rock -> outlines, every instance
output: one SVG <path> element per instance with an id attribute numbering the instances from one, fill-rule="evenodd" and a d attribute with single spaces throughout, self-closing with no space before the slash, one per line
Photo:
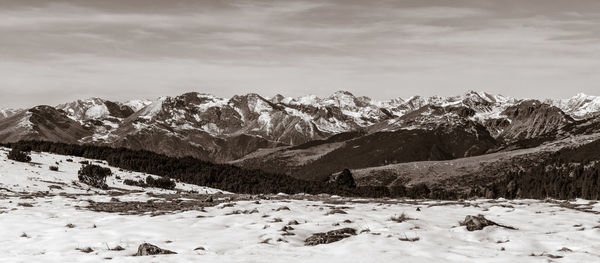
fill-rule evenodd
<path id="1" fill-rule="evenodd" d="M 160 248 L 154 245 L 147 243 L 142 243 L 138 248 L 138 250 L 135 256 L 160 255 L 158 254 L 176 254 L 178 253 L 169 250 L 163 249 Z"/>
<path id="2" fill-rule="evenodd" d="M 487 220 L 483 215 L 473 216 L 470 215 L 466 216 L 464 221 L 459 224 L 462 226 L 466 226 L 467 230 L 470 231 L 474 231 L 483 229 L 484 227 L 493 225 L 495 224 L 491 221 Z"/>
<path id="3" fill-rule="evenodd" d="M 333 230 L 326 233 L 316 233 L 309 237 L 305 241 L 305 246 L 314 246 L 322 244 L 327 244 L 331 243 L 336 242 L 349 237 L 356 234 L 356 230 L 351 228 L 343 228 L 341 229 Z"/>
<path id="4" fill-rule="evenodd" d="M 285 232 L 289 231 L 294 230 L 294 228 L 290 226 L 285 226 L 280 230 Z"/>
<path id="5" fill-rule="evenodd" d="M 343 210 L 338 208 L 335 208 L 326 213 L 326 215 L 341 214 L 346 214 L 348 213 Z"/>
<path id="6" fill-rule="evenodd" d="M 208 198 L 203 201 L 205 202 L 212 203 L 214 201 L 212 196 L 209 196 Z"/>
<path id="7" fill-rule="evenodd" d="M 342 172 L 336 175 L 331 175 L 329 179 L 329 183 L 331 183 L 350 188 L 354 188 L 356 187 L 356 183 L 354 178 L 352 174 L 349 169 L 344 169 Z"/>
<path id="8" fill-rule="evenodd" d="M 290 209 L 290 208 L 286 206 L 283 206 L 278 208 L 277 207 L 276 211 L 282 211 L 286 210 L 289 211 Z"/>
<path id="9" fill-rule="evenodd" d="M 122 247 L 123 246 L 118 245 L 115 247 L 108 250 L 115 251 L 122 251 L 126 249 Z"/>
<path id="10" fill-rule="evenodd" d="M 488 226 L 497 226 L 501 227 L 515 230 L 516 228 L 499 224 L 490 220 L 486 219 L 483 215 L 479 215 L 475 216 L 467 215 L 469 216 L 466 216 L 464 221 L 459 223 L 462 226 L 466 226 L 467 230 L 470 231 L 482 230 L 484 228 Z"/>
<path id="11" fill-rule="evenodd" d="M 77 248 L 77 250 L 78 250 L 85 253 L 90 253 L 95 251 L 90 247 L 85 247 L 87 248 Z"/>

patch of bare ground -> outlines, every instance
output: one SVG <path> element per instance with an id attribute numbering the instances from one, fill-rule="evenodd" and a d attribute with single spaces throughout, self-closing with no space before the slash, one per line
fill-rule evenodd
<path id="1" fill-rule="evenodd" d="M 528 256 L 537 257 L 547 257 L 553 259 L 558 259 L 563 258 L 563 256 L 557 255 L 555 255 L 547 253 L 543 252 L 545 253 L 542 253 L 538 254 L 532 253 Z"/>
<path id="2" fill-rule="evenodd" d="M 547 199 L 549 200 L 545 200 L 545 202 L 551 203 L 558 207 L 575 210 L 580 212 L 596 214 L 600 214 L 600 211 L 597 210 L 593 210 L 593 205 L 597 202 L 593 201 L 587 204 L 582 204 L 572 203 L 568 201 L 563 201 L 553 200 Z"/>
<path id="3" fill-rule="evenodd" d="M 97 202 L 90 200 L 88 200 L 89 205 L 84 207 L 77 207 L 81 209 L 86 209 L 97 212 L 101 212 L 118 213 L 124 215 L 139 215 L 148 214 L 155 216 L 179 212 L 190 211 L 194 210 L 201 211 L 206 207 L 211 207 L 219 204 L 219 202 L 207 203 L 199 201 L 164 200 L 154 201 L 156 200 L 149 200 L 146 202 L 133 202 L 129 201 L 125 202 L 112 200 L 108 202 Z"/>
<path id="4" fill-rule="evenodd" d="M 471 207 L 479 207 L 479 204 L 461 200 L 457 201 L 441 202 L 432 203 L 427 205 L 427 207 L 444 206 L 456 206 Z"/>
<path id="5" fill-rule="evenodd" d="M 250 214 L 259 213 L 259 210 L 256 208 L 255 208 L 251 210 L 236 210 L 232 212 L 225 214 L 226 215 L 231 215 L 246 214 Z"/>
<path id="6" fill-rule="evenodd" d="M 217 194 L 213 195 L 185 193 L 160 194 L 148 192 L 146 194 L 150 197 L 156 198 L 156 200 L 149 200 L 145 202 L 125 201 L 121 201 L 117 198 L 113 198 L 107 202 L 98 202 L 91 200 L 87 200 L 89 205 L 76 208 L 83 209 L 87 209 L 92 211 L 101 212 L 118 213 L 124 215 L 138 215 L 147 214 L 155 216 L 187 211 L 204 211 L 204 207 L 213 207 L 224 203 L 223 207 L 231 207 L 236 204 L 231 201 L 252 200 L 257 197 L 246 195 Z M 257 213 L 252 211 L 247 211 L 247 213 Z M 244 211 L 240 211 L 242 214 Z"/>

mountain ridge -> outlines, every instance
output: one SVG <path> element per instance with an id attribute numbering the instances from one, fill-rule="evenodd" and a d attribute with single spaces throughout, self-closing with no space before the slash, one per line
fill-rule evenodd
<path id="1" fill-rule="evenodd" d="M 444 126 L 448 131 L 455 128 L 470 129 L 472 123 L 480 125 L 500 144 L 507 144 L 557 133 L 562 128 L 598 115 L 600 111 L 599 97 L 580 94 L 568 99 L 558 100 L 536 100 L 518 99 L 482 92 L 470 91 L 461 95 L 445 97 L 440 96 L 400 98 L 378 101 L 365 96 L 357 96 L 347 91 L 338 91 L 324 98 L 311 95 L 294 98 L 278 95 L 271 97 L 263 97 L 255 93 L 234 96 L 228 99 L 204 93 L 190 92 L 174 97 L 167 96 L 152 100 L 134 100 L 118 102 L 95 98 L 79 100 L 46 108 L 47 114 L 37 114 L 37 121 L 29 125 L 32 111 L 40 113 L 40 107 L 22 110 L 0 111 L 0 142 L 12 142 L 24 139 L 43 139 L 73 143 L 88 143 L 148 150 L 175 156 L 189 155 L 210 161 L 227 162 L 239 159 L 262 148 L 294 146 L 348 132 L 364 131 L 368 134 L 406 130 L 434 130 Z M 48 121 L 44 124 L 39 116 L 47 116 Z M 20 119 L 10 118 L 19 115 Z M 71 131 L 73 136 L 66 136 Z"/>

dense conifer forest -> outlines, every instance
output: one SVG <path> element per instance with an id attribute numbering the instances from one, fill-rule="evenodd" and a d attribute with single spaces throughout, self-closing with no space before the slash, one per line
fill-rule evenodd
<path id="1" fill-rule="evenodd" d="M 268 193 L 307 193 L 314 194 L 325 193 L 345 195 L 368 196 L 377 197 L 387 195 L 386 188 L 359 187 L 353 188 L 317 181 L 307 181 L 298 179 L 282 174 L 268 173 L 258 170 L 249 170 L 226 164 L 216 164 L 189 157 L 172 157 L 148 151 L 119 148 L 114 148 L 103 146 L 67 144 L 43 141 L 22 141 L 17 143 L 5 144 L 5 147 L 18 148 L 24 151 L 37 151 L 95 159 L 107 161 L 109 165 L 128 170 L 158 175 L 181 181 L 187 183 L 211 187 L 237 193 L 261 194 Z"/>
<path id="2" fill-rule="evenodd" d="M 540 199 L 547 198 L 570 199 L 577 198 L 592 199 L 596 200 L 600 198 L 600 140 L 597 140 L 576 148 L 565 148 L 553 154 L 539 165 L 535 166 L 529 170 L 509 173 L 500 182 L 496 183 L 492 189 L 494 197 L 499 196 L 510 198 L 529 198 Z"/>

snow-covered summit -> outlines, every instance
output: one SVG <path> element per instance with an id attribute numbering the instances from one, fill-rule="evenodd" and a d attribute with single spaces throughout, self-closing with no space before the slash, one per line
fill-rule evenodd
<path id="1" fill-rule="evenodd" d="M 123 103 L 123 105 L 128 106 L 134 110 L 134 111 L 138 111 L 147 106 L 153 102 L 152 100 L 142 99 L 133 99 L 135 100 L 130 100 Z"/>
<path id="2" fill-rule="evenodd" d="M 446 124 L 462 124 L 471 121 L 489 128 L 496 134 L 501 134 L 512 121 L 504 112 L 509 108 L 520 104 L 527 100 L 511 98 L 500 95 L 477 91 L 471 91 L 455 96 L 419 96 L 378 100 L 344 91 L 339 91 L 327 96 L 307 95 L 293 98 L 281 93 L 269 98 L 253 93 L 224 98 L 209 94 L 193 92 L 171 97 L 163 97 L 153 100 L 133 100 L 123 103 L 93 98 L 58 105 L 52 116 L 63 114 L 67 117 L 56 116 L 56 120 L 72 119 L 78 122 L 79 126 L 71 124 L 66 129 L 75 127 L 79 133 L 70 141 L 102 143 L 154 150 L 159 149 L 166 151 L 172 147 L 178 148 L 169 151 L 193 152 L 200 151 L 199 157 L 215 154 L 220 158 L 228 160 L 232 156 L 276 145 L 296 145 L 315 140 L 324 139 L 336 134 L 354 131 L 391 131 L 421 127 L 433 127 Z M 559 108 L 575 119 L 590 117 L 600 113 L 600 97 L 579 94 L 570 99 L 543 101 Z M 0 121 L 3 121 L 5 138 L 23 138 L 17 132 L 18 121 L 3 119 L 0 110 Z M 225 149 L 233 145 L 240 146 L 240 152 L 219 153 L 221 148 Z M 50 121 L 48 128 L 67 126 Z M 526 111 L 535 111 L 537 106 L 532 104 L 532 109 L 522 108 Z M 38 120 L 45 119 L 41 108 Z M 56 135 L 74 134 L 66 130 Z"/>
<path id="3" fill-rule="evenodd" d="M 548 103 L 561 109 L 566 113 L 569 114 L 575 118 L 581 119 L 590 117 L 598 115 L 600 111 L 600 96 L 587 95 L 583 93 L 580 93 L 568 99 L 548 100 L 544 102 Z"/>
<path id="4" fill-rule="evenodd" d="M 106 100 L 98 98 L 91 98 L 87 99 L 79 100 L 63 104 L 57 105 L 55 108 L 62 110 L 66 112 L 68 116 L 75 120 L 85 120 L 102 118 L 107 116 L 110 114 L 108 109 L 105 104 Z"/>
<path id="5" fill-rule="evenodd" d="M 108 117 L 121 118 L 127 117 L 140 109 L 149 104 L 149 102 L 141 100 L 129 101 L 127 103 L 115 102 L 99 98 L 90 98 L 88 99 L 80 100 L 58 105 L 54 108 L 64 111 L 71 119 L 81 122 L 84 122 L 90 120 L 100 120 Z"/>
<path id="6" fill-rule="evenodd" d="M 0 108 L 0 119 L 7 118 L 12 116 L 22 111 L 21 109 L 4 109 Z"/>

